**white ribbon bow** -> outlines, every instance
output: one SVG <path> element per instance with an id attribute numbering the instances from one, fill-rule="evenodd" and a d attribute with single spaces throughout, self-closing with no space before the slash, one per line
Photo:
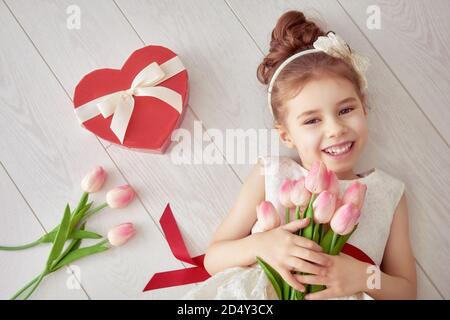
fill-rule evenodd
<path id="1" fill-rule="evenodd" d="M 339 36 L 332 32 L 328 32 L 327 36 L 320 36 L 313 44 L 314 48 L 322 51 L 334 57 L 343 59 L 351 63 L 355 70 L 358 74 L 360 76 L 361 84 L 364 90 L 368 87 L 367 81 L 365 75 L 369 65 L 370 60 L 366 57 L 355 52 L 352 52 L 346 42 Z"/>
<path id="2" fill-rule="evenodd" d="M 130 88 L 122 91 L 115 92 L 91 101 L 75 109 L 75 113 L 81 124 L 90 119 L 95 117 L 100 114 L 105 118 L 113 115 L 110 128 L 123 145 L 123 143 L 130 119 L 134 109 L 134 96 L 150 96 L 155 97 L 167 103 L 181 114 L 183 106 L 182 97 L 179 93 L 171 89 L 157 85 L 162 82 L 185 70 L 185 68 L 177 55 L 175 57 L 160 65 L 155 62 L 150 64 L 137 74 L 132 83 Z"/>

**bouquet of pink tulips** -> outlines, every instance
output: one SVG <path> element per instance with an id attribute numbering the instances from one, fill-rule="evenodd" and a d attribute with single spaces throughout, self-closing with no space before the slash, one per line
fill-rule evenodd
<path id="1" fill-rule="evenodd" d="M 340 199 L 338 180 L 334 172 L 328 170 L 322 162 L 315 162 L 307 176 L 295 181 L 287 179 L 281 184 L 279 198 L 280 202 L 285 209 L 285 223 L 289 223 L 291 219 L 309 218 L 309 225 L 295 234 L 314 241 L 322 247 L 324 252 L 333 255 L 338 255 L 349 238 L 356 229 L 363 205 L 367 186 L 356 181 L 352 182 Z M 272 267 L 259 257 L 256 258 L 258 262 L 265 272 L 272 284 L 280 300 L 303 300 L 306 293 L 323 290 L 325 286 L 315 285 L 307 285 L 305 293 L 294 290 Z M 263 232 L 279 226 L 281 222 L 280 217 L 272 203 L 264 201 L 257 208 L 257 217 L 256 230 Z M 293 209 L 296 215 L 292 217 L 291 213 Z"/>
<path id="2" fill-rule="evenodd" d="M 112 246 L 119 246 L 125 243 L 134 235 L 135 231 L 133 224 L 129 223 L 121 224 L 109 230 L 105 240 L 102 235 L 86 230 L 86 220 L 107 206 L 111 208 L 122 208 L 128 205 L 133 199 L 135 195 L 134 191 L 130 186 L 126 185 L 108 191 L 106 198 L 106 202 L 92 209 L 93 202 L 88 202 L 89 193 L 97 192 L 103 185 L 106 178 L 106 173 L 102 167 L 97 167 L 85 176 L 80 185 L 84 191 L 76 208 L 72 212 L 68 204 L 66 205 L 61 223 L 52 230 L 35 241 L 24 245 L 11 247 L 9 246 L 0 246 L 0 250 L 21 250 L 29 248 L 45 243 L 52 243 L 52 247 L 49 254 L 44 270 L 15 294 L 13 295 L 12 300 L 22 297 L 27 300 L 37 288 L 45 276 L 77 260 L 87 256 L 107 250 Z M 83 239 L 102 239 L 96 244 L 91 246 L 80 248 Z M 67 241 L 69 245 L 65 245 Z"/>

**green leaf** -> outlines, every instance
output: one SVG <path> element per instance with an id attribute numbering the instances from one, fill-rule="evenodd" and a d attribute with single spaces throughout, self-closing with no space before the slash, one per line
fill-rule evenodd
<path id="1" fill-rule="evenodd" d="M 291 208 L 287 207 L 285 209 L 285 222 L 287 225 L 290 221 L 290 209 Z"/>
<path id="2" fill-rule="evenodd" d="M 291 291 L 294 288 L 290 288 L 292 287 L 283 279 L 282 278 L 283 296 L 285 300 L 287 300 L 289 299 Z"/>
<path id="3" fill-rule="evenodd" d="M 79 230 L 75 230 L 69 235 L 68 239 L 99 239 L 103 237 L 103 236 L 94 232 L 90 231 Z M 44 243 L 50 243 L 54 241 L 56 234 L 56 232 L 51 232 L 45 236 L 41 242 Z"/>
<path id="4" fill-rule="evenodd" d="M 305 293 L 304 293 L 300 291 L 296 291 L 295 294 L 295 300 L 304 300 Z"/>
<path id="5" fill-rule="evenodd" d="M 300 206 L 296 206 L 295 215 L 295 216 L 298 221 L 301 217 L 300 216 Z"/>
<path id="6" fill-rule="evenodd" d="M 48 233 L 45 234 L 37 240 L 32 243 L 20 246 L 12 247 L 0 247 L 0 250 L 21 250 L 29 248 L 37 245 L 43 243 L 52 243 L 54 240 L 56 236 L 57 232 L 59 228 L 59 225 L 54 228 Z M 72 214 L 73 215 L 77 214 L 77 212 L 81 210 L 86 204 L 88 197 L 89 194 L 85 192 L 82 196 L 75 210 Z M 90 236 L 85 238 L 93 238 L 93 235 Z"/>
<path id="7" fill-rule="evenodd" d="M 75 239 L 73 240 L 74 244 L 73 245 L 69 245 L 69 247 L 66 254 L 71 251 L 73 251 L 77 250 L 80 246 L 82 242 L 82 239 Z M 80 230 L 84 230 L 86 225 L 86 223 L 83 223 L 80 227 L 79 231 Z M 61 258 L 63 258 L 62 256 Z M 59 260 L 61 260 L 60 258 Z"/>
<path id="8" fill-rule="evenodd" d="M 312 196 L 309 203 L 308 208 L 307 207 L 305 218 L 307 217 L 311 219 L 310 220 L 309 225 L 305 228 L 304 228 L 302 232 L 302 236 L 308 239 L 312 239 L 313 235 L 314 226 L 313 213 L 313 209 L 312 205 L 316 197 L 316 194 L 312 194 Z"/>
<path id="9" fill-rule="evenodd" d="M 84 207 L 74 214 L 70 222 L 70 231 L 74 230 L 79 222 L 83 217 L 85 213 L 89 210 L 92 205 L 93 202 L 87 203 Z"/>
<path id="10" fill-rule="evenodd" d="M 312 293 L 324 290 L 325 287 L 322 285 L 311 285 L 311 293 Z"/>
<path id="11" fill-rule="evenodd" d="M 86 202 L 88 198 L 88 193 L 83 193 L 83 195 L 80 200 L 78 204 L 76 209 L 73 211 L 71 221 L 71 230 L 73 230 L 72 223 L 73 220 L 76 219 L 77 224 L 79 220 L 80 211 L 83 210 L 82 213 L 83 214 L 89 209 L 92 204 L 92 202 L 88 204 L 87 210 L 86 207 Z M 44 243 L 49 243 L 53 242 L 56 236 L 56 234 L 59 228 L 59 224 L 51 231 L 45 235 L 41 237 L 41 242 Z"/>
<path id="12" fill-rule="evenodd" d="M 73 214 L 74 215 L 78 212 L 83 208 L 85 207 L 89 196 L 89 193 L 85 192 L 84 191 L 77 206 Z"/>
<path id="13" fill-rule="evenodd" d="M 94 232 L 85 230 L 76 230 L 74 231 L 73 231 L 69 238 L 74 239 L 98 239 L 103 238 L 103 236 Z"/>
<path id="14" fill-rule="evenodd" d="M 320 224 L 315 224 L 313 233 L 313 237 L 312 239 L 314 242 L 319 243 L 319 239 L 320 235 L 319 230 Z"/>
<path id="15" fill-rule="evenodd" d="M 283 293 L 281 287 L 282 284 L 284 280 L 283 279 L 275 269 L 274 269 L 262 259 L 258 257 L 256 257 L 257 260 L 259 264 L 262 268 L 272 284 L 276 292 L 279 299 L 283 301 Z"/>
<path id="16" fill-rule="evenodd" d="M 331 249 L 331 255 L 338 255 L 341 251 L 344 245 L 357 228 L 357 224 L 352 231 L 349 234 L 342 236 L 339 237 L 334 247 L 334 248 Z"/>
<path id="17" fill-rule="evenodd" d="M 54 240 L 56 236 L 57 230 L 58 232 L 58 227 L 55 227 L 52 231 L 48 233 L 43 236 L 42 235 L 41 242 L 44 243 L 52 243 Z"/>
<path id="18" fill-rule="evenodd" d="M 65 210 L 61 223 L 56 235 L 55 240 L 47 261 L 47 267 L 49 268 L 54 260 L 59 256 L 62 251 L 63 248 L 69 232 L 70 218 L 71 213 L 70 210 L 69 204 L 67 204 Z"/>
<path id="19" fill-rule="evenodd" d="M 103 241 L 93 246 L 86 247 L 72 251 L 69 253 L 60 261 L 52 268 L 52 272 L 57 270 L 66 265 L 72 262 L 93 254 L 98 253 L 105 251 L 109 249 L 109 247 L 105 246 Z"/>
<path id="20" fill-rule="evenodd" d="M 73 239 L 62 254 L 54 261 L 53 262 L 51 267 L 52 271 L 54 267 L 55 266 L 68 254 L 72 251 L 73 251 L 77 250 L 80 246 L 82 242 L 82 239 Z M 81 224 L 80 230 L 83 231 L 85 228 L 86 223 L 85 222 L 82 226 Z"/>
<path id="21" fill-rule="evenodd" d="M 329 247 L 330 247 L 333 235 L 333 230 L 330 228 L 322 239 L 321 243 L 320 244 L 322 248 L 324 253 L 328 253 L 329 251 Z"/>

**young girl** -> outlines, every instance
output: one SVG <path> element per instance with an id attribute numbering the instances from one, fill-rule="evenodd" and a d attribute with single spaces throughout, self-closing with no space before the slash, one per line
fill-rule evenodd
<path id="1" fill-rule="evenodd" d="M 273 30 L 270 51 L 258 68 L 257 77 L 264 84 L 269 85 L 268 93 L 269 106 L 282 142 L 288 147 L 296 149 L 300 158 L 300 164 L 287 157 L 261 157 L 242 187 L 237 201 L 215 234 L 205 256 L 204 265 L 212 277 L 198 285 L 185 295 L 183 299 L 277 299 L 274 289 L 261 267 L 256 262 L 257 255 L 268 263 L 295 289 L 303 291 L 306 284 L 319 284 L 327 286 L 325 290 L 306 295 L 306 299 L 416 299 L 416 278 L 415 261 L 410 244 L 407 207 L 403 183 L 385 172 L 377 168 L 358 174 L 353 171 L 368 138 L 365 70 L 367 63 L 365 58 L 354 53 L 343 40 L 333 33 L 326 33 L 314 23 L 305 19 L 303 12 L 289 11 L 282 15 Z M 306 175 L 315 160 L 324 162 L 327 168 L 337 174 L 341 194 L 352 181 L 356 180 L 367 185 L 366 197 L 358 227 L 348 242 L 366 253 L 380 268 L 374 270 L 371 265 L 344 254 L 333 256 L 325 254 L 318 245 L 308 239 L 292 234 L 309 223 L 306 219 L 296 220 L 267 232 L 252 232 L 257 218 L 255 207 L 264 200 L 271 201 L 277 209 L 283 222 L 283 211 L 278 200 L 279 187 L 285 178 L 296 179 Z M 368 277 L 378 277 L 375 287 L 369 285 Z M 300 275 L 301 271 L 309 275 Z"/>

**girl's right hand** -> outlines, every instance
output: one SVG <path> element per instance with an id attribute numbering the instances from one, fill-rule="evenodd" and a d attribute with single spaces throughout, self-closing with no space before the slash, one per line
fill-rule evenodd
<path id="1" fill-rule="evenodd" d="M 305 288 L 291 272 L 293 271 L 302 272 L 315 275 L 326 276 L 327 267 L 332 263 L 319 245 L 313 241 L 297 235 L 293 233 L 304 228 L 309 224 L 309 218 L 306 218 L 293 221 L 289 223 L 268 231 L 256 234 L 260 238 L 256 239 L 258 256 L 275 269 L 290 286 L 300 291 L 304 291 Z"/>

